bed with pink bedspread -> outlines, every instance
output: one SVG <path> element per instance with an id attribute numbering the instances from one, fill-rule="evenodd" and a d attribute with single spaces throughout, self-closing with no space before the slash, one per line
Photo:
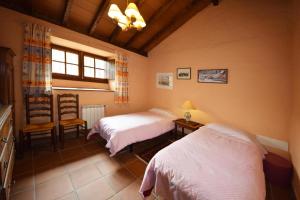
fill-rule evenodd
<path id="1" fill-rule="evenodd" d="M 158 152 L 149 163 L 146 170 L 140 190 L 140 193 L 144 196 L 148 196 L 153 188 L 155 193 L 164 199 L 187 200 L 265 200 L 265 182 L 262 161 L 266 152 L 257 142 L 240 132 L 218 125 L 209 125 L 202 127 L 198 130 L 175 142 Z"/>
<path id="2" fill-rule="evenodd" d="M 129 114 L 120 115 L 109 117 L 105 117 L 99 120 L 94 126 L 88 135 L 88 139 L 93 135 L 97 133 L 103 138 L 107 141 L 106 147 L 111 151 L 111 156 L 115 156 L 114 155 L 125 147 L 134 143 L 150 139 L 157 137 L 174 129 L 174 124 L 173 120 L 177 117 L 168 111 L 162 109 L 154 108 L 145 112 L 141 112 Z"/>

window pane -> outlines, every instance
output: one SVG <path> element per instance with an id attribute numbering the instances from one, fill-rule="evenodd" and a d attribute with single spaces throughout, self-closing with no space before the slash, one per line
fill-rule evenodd
<path id="1" fill-rule="evenodd" d="M 84 56 L 84 66 L 87 66 L 94 67 L 94 58 L 86 56 Z"/>
<path id="2" fill-rule="evenodd" d="M 60 50 L 54 49 L 52 49 L 52 60 L 58 61 L 65 62 L 65 52 Z"/>
<path id="3" fill-rule="evenodd" d="M 94 79 L 94 68 L 86 67 L 84 67 L 84 76 L 87 77 L 93 77 Z"/>
<path id="4" fill-rule="evenodd" d="M 105 78 L 105 75 L 104 70 L 98 69 L 96 69 L 96 78 Z"/>
<path id="5" fill-rule="evenodd" d="M 66 52 L 66 62 L 69 63 L 75 64 L 78 65 L 78 54 L 74 53 Z"/>
<path id="6" fill-rule="evenodd" d="M 96 68 L 105 69 L 106 65 L 106 61 L 98 59 L 95 59 L 95 66 Z"/>
<path id="7" fill-rule="evenodd" d="M 70 75 L 74 75 L 78 76 L 79 74 L 79 70 L 78 65 L 67 64 L 66 67 L 67 73 L 66 74 Z"/>
<path id="8" fill-rule="evenodd" d="M 65 74 L 65 64 L 63 63 L 52 61 L 52 73 L 56 73 Z"/>

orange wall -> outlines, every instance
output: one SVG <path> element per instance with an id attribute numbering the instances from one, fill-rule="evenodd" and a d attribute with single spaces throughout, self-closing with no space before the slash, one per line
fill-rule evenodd
<path id="1" fill-rule="evenodd" d="M 300 183 L 299 179 L 300 171 L 300 78 L 299 80 L 300 74 L 300 19 L 300 1 L 294 0 L 294 4 L 293 6 L 294 10 L 293 23 L 293 60 L 293 81 L 294 79 L 293 86 L 293 110 L 291 124 L 291 128 L 289 140 L 290 144 L 290 151 L 292 160 L 296 171 L 298 176 L 298 181 L 295 183 Z M 300 185 L 298 185 L 298 196 L 300 199 Z"/>
<path id="2" fill-rule="evenodd" d="M 143 110 L 150 107 L 156 106 L 169 108 L 181 116 L 180 106 L 184 100 L 189 99 L 201 110 L 193 112 L 193 119 L 205 123 L 211 121 L 218 121 L 227 123 L 255 134 L 261 134 L 288 141 L 289 121 L 291 113 L 292 91 L 290 54 L 291 44 L 290 38 L 291 32 L 289 24 L 289 6 L 287 1 L 253 1 L 223 0 L 218 7 L 211 6 L 197 15 L 159 45 L 151 51 L 148 59 L 144 57 L 128 52 L 129 60 L 129 82 L 130 104 L 125 106 L 113 104 L 113 92 L 97 92 L 77 91 L 73 93 L 80 93 L 80 104 L 107 104 L 107 114 L 109 115 Z M 16 88 L 17 128 L 20 127 L 22 117 L 21 84 L 21 62 L 23 37 L 17 37 L 24 34 L 22 24 L 30 21 L 46 25 L 52 29 L 52 35 L 104 50 L 120 49 L 111 45 L 49 23 L 23 15 L 13 11 L 0 7 L 0 19 L 1 27 L 5 27 L 5 31 L 0 30 L 0 45 L 10 47 L 18 54 L 15 60 L 16 66 Z M 227 85 L 197 83 L 196 78 L 197 69 L 208 68 L 223 68 L 229 68 L 229 81 Z M 174 90 L 156 89 L 155 84 L 155 76 L 157 72 L 174 72 Z M 192 67 L 192 81 L 176 80 L 176 67 Z M 55 80 L 54 85 L 62 86 L 62 82 Z M 98 85 L 92 83 L 92 87 L 103 87 Z M 55 94 L 61 92 L 55 90 Z"/>
<path id="3" fill-rule="evenodd" d="M 283 140 L 288 140 L 289 122 L 291 111 L 291 89 L 290 44 L 291 32 L 289 24 L 289 3 L 285 1 L 265 1 L 255 0 L 251 1 L 223 0 L 218 7 L 211 6 L 194 17 L 150 52 L 150 73 L 149 90 L 151 95 L 150 100 L 150 106 L 159 106 L 169 108 L 182 116 L 181 104 L 189 98 L 200 111 L 192 113 L 194 120 L 202 122 L 217 121 L 229 124 L 255 134 L 260 134 Z M 207 68 L 229 68 L 229 84 L 203 84 L 197 83 L 197 70 Z M 172 72 L 174 76 L 174 90 L 159 89 L 155 87 L 155 76 L 157 72 Z M 176 67 L 192 67 L 192 80 L 176 80 Z"/>
<path id="4" fill-rule="evenodd" d="M 17 55 L 15 59 L 15 83 L 16 105 L 16 117 L 17 131 L 21 125 L 23 120 L 22 113 L 23 108 L 22 101 L 21 78 L 23 38 L 23 24 L 26 22 L 32 22 L 46 25 L 52 29 L 52 34 L 55 36 L 87 45 L 95 48 L 112 51 L 114 50 L 118 50 L 128 55 L 129 59 L 129 88 L 130 102 L 127 106 L 121 105 L 117 105 L 113 103 L 114 96 L 114 92 L 99 92 L 77 91 L 71 91 L 74 93 L 78 93 L 80 96 L 80 104 L 107 104 L 107 114 L 111 115 L 116 114 L 132 112 L 144 110 L 148 106 L 146 86 L 142 83 L 147 75 L 148 60 L 144 57 L 118 48 L 106 43 L 100 41 L 75 32 L 28 16 L 0 7 L 0 22 L 1 26 L 0 35 L 0 46 L 4 46 L 12 48 Z M 88 84 L 93 88 L 101 86 L 99 84 L 92 83 Z M 54 80 L 54 85 L 62 86 L 60 81 Z M 62 91 L 54 91 L 54 94 L 61 92 Z M 73 82 L 72 85 L 77 84 Z"/>

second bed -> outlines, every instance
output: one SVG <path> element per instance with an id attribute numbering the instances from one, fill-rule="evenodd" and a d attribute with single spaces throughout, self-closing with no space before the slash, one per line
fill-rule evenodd
<path id="1" fill-rule="evenodd" d="M 132 144 L 157 137 L 174 129 L 174 124 L 173 120 L 177 118 L 171 113 L 165 110 L 154 108 L 145 112 L 141 112 L 129 114 L 120 115 L 109 117 L 105 117 L 99 120 L 94 126 L 88 135 L 88 139 L 93 135 L 97 133 L 103 138 L 107 141 L 106 147 L 110 150 L 112 156 L 114 155 L 125 147 Z"/>

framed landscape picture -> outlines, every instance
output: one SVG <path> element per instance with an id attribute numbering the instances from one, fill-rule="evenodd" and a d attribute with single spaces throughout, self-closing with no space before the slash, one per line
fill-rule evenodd
<path id="1" fill-rule="evenodd" d="M 182 80 L 190 80 L 191 78 L 191 69 L 190 67 L 188 68 L 177 68 L 177 79 Z"/>
<path id="2" fill-rule="evenodd" d="M 228 69 L 205 69 L 201 70 L 198 70 L 198 82 L 201 83 L 212 83 L 227 84 L 228 82 Z"/>
<path id="3" fill-rule="evenodd" d="M 168 89 L 173 89 L 173 74 L 171 73 L 157 73 L 156 76 L 156 84 L 157 88 Z"/>

